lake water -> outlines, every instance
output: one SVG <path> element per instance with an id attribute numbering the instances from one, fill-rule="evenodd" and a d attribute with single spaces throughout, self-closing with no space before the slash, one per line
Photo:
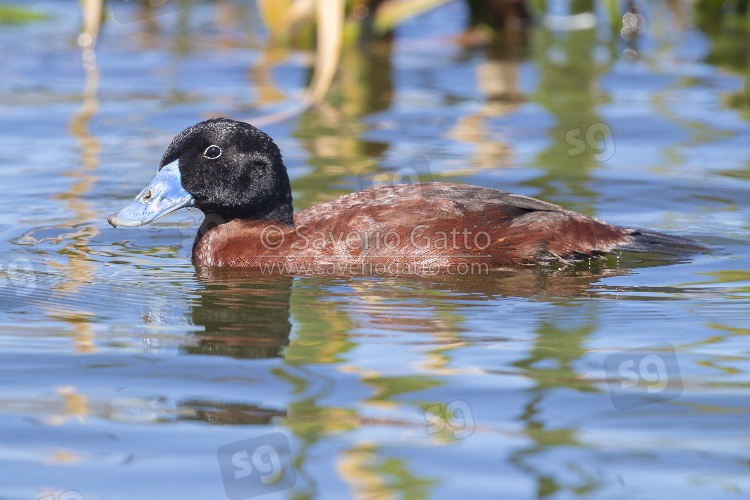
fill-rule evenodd
<path id="1" fill-rule="evenodd" d="M 253 118 L 293 106 L 310 79 L 311 52 L 271 48 L 252 1 L 190 2 L 184 8 L 140 20 L 132 5 L 119 3 L 119 18 L 108 13 L 95 50 L 98 71 L 85 71 L 76 41 L 82 25 L 78 1 L 23 1 L 47 18 L 19 25 L 0 25 L 0 192 L 0 498 L 34 500 L 274 498 L 723 499 L 750 495 L 750 112 L 744 90 L 747 55 L 719 35 L 708 36 L 693 25 L 690 8 L 642 1 L 647 28 L 630 44 L 609 27 L 602 11 L 594 28 L 570 30 L 539 22 L 523 44 L 467 45 L 458 41 L 468 15 L 463 2 L 453 1 L 398 26 L 393 37 L 362 50 L 348 42 L 333 86 L 322 105 L 288 120 L 263 127 L 283 148 L 298 210 L 372 184 L 405 177 L 475 184 L 542 198 L 619 225 L 645 227 L 697 239 L 711 247 L 706 253 L 672 259 L 625 255 L 575 266 L 498 270 L 482 276 L 259 276 L 235 270 L 195 269 L 189 253 L 201 214 L 183 210 L 142 228 L 110 228 L 105 218 L 128 203 L 152 177 L 163 152 L 176 132 L 210 115 Z"/>

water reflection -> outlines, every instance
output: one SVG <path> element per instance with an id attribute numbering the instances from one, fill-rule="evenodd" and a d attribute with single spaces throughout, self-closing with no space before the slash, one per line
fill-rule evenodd
<path id="1" fill-rule="evenodd" d="M 339 66 L 339 75 L 329 92 L 329 98 L 317 105 L 315 111 L 302 114 L 297 121 L 294 136 L 299 139 L 311 171 L 307 174 L 292 180 L 292 186 L 296 197 L 294 205 L 296 210 L 302 210 L 323 201 L 327 201 L 339 194 L 344 194 L 363 187 L 351 182 L 345 183 L 341 182 L 377 169 L 377 162 L 385 157 L 389 144 L 385 142 L 370 140 L 363 137 L 367 129 L 363 122 L 365 117 L 387 109 L 391 106 L 394 92 L 392 57 L 393 44 L 389 36 L 369 42 L 365 50 L 365 57 L 353 50 L 344 50 Z"/>
<path id="2" fill-rule="evenodd" d="M 220 355 L 242 358 L 266 358 L 280 356 L 284 346 L 288 345 L 291 328 L 290 315 L 290 302 L 293 278 L 289 276 L 261 277 L 248 282 L 240 280 L 229 270 L 213 269 L 202 269 L 197 276 L 204 288 L 197 301 L 191 301 L 190 319 L 192 324 L 204 330 L 196 334 L 200 339 L 198 345 L 185 347 L 187 354 Z"/>
<path id="3" fill-rule="evenodd" d="M 562 314 L 563 321 L 540 321 L 535 330 L 535 339 L 525 358 L 517 361 L 512 364 L 521 369 L 524 375 L 534 382 L 534 386 L 528 390 L 529 401 L 525 404 L 519 418 L 525 433 L 530 439 L 531 443 L 514 452 L 509 458 L 509 462 L 535 480 L 537 498 L 543 498 L 561 491 L 584 493 L 592 492 L 602 485 L 603 479 L 578 466 L 575 460 L 553 466 L 549 464 L 541 465 L 540 458 L 550 452 L 551 447 L 581 447 L 585 445 L 577 438 L 577 427 L 552 425 L 546 409 L 553 398 L 563 389 L 586 392 L 601 392 L 593 385 L 601 381 L 583 377 L 579 370 L 587 351 L 584 347 L 586 339 L 600 328 L 597 311 L 602 307 L 595 303 L 565 303 L 557 306 L 568 310 Z M 569 470 L 562 481 L 558 470 L 566 466 Z"/>
<path id="4" fill-rule="evenodd" d="M 271 424 L 275 419 L 286 417 L 286 411 L 260 407 L 259 405 L 222 403 L 214 401 L 182 401 L 179 406 L 180 410 L 180 420 L 200 421 L 214 425 L 252 425 L 265 426 Z"/>
<path id="5" fill-rule="evenodd" d="M 499 271 L 490 277 L 370 278 L 365 277 L 328 279 L 307 277 L 267 276 L 216 269 L 201 269 L 197 277 L 203 287 L 186 296 L 177 293 L 170 296 L 169 311 L 186 310 L 195 342 L 187 338 L 181 350 L 190 355 L 214 355 L 253 359 L 282 357 L 283 363 L 273 376 L 297 389 L 286 410 L 261 411 L 258 405 L 227 405 L 221 401 L 181 402 L 178 414 L 217 423 L 263 423 L 265 418 L 290 413 L 285 424 L 308 440 L 306 423 L 314 413 L 316 426 L 324 420 L 340 430 L 352 430 L 364 424 L 368 418 L 351 409 L 322 405 L 319 399 L 327 395 L 337 377 L 329 370 L 334 366 L 346 373 L 352 350 L 369 337 L 427 335 L 426 352 L 412 361 L 431 375 L 385 376 L 377 371 L 356 369 L 349 374 L 376 391 L 367 404 L 380 405 L 445 384 L 440 377 L 461 372 L 451 369 L 453 355 L 468 345 L 463 333 L 472 308 L 500 297 L 558 298 L 565 304 L 577 296 L 588 296 L 601 278 L 626 273 L 622 270 L 605 270 L 598 274 L 589 270 L 559 271 L 532 269 Z M 563 352 L 572 358 L 560 359 L 557 374 L 583 353 L 579 342 L 594 326 L 579 329 L 570 335 L 564 335 L 549 324 L 539 325 L 540 356 Z M 515 365 L 525 371 L 542 358 L 532 357 Z M 425 409 L 442 401 L 420 399 L 419 407 Z M 572 370 L 564 379 L 571 384 L 576 377 Z M 150 316 L 171 316 L 165 311 L 155 311 Z M 153 337 L 155 324 L 147 325 Z M 502 335 L 486 341 L 502 340 Z M 396 424 L 411 427 L 411 422 Z M 290 341 L 293 323 L 295 335 Z"/>
<path id="6" fill-rule="evenodd" d="M 535 163 L 545 170 L 541 175 L 528 182 L 532 186 L 539 188 L 538 197 L 553 202 L 564 202 L 567 208 L 593 215 L 598 193 L 588 187 L 591 171 L 602 161 L 612 157 L 615 146 L 611 131 L 597 111 L 598 107 L 609 99 L 598 87 L 597 83 L 612 63 L 609 53 L 614 49 L 613 40 L 606 44 L 600 41 L 596 28 L 559 32 L 548 30 L 534 31 L 535 38 L 531 58 L 536 61 L 540 70 L 540 81 L 531 99 L 538 103 L 551 113 L 556 123 L 547 133 L 552 141 L 551 145 L 537 154 Z M 597 57 L 599 48 L 605 49 L 606 58 Z"/>
<path id="7" fill-rule="evenodd" d="M 431 333 L 437 341 L 454 341 L 457 325 L 466 320 L 463 315 L 451 313 L 466 309 L 463 300 L 488 301 L 501 297 L 519 297 L 569 300 L 590 295 L 602 278 L 627 274 L 627 270 L 605 268 L 599 270 L 583 269 L 552 270 L 548 269 L 510 269 L 493 271 L 489 276 L 454 276 L 446 275 L 415 277 L 338 277 L 333 280 L 321 277 L 263 276 L 256 272 L 221 269 L 200 269 L 197 276 L 202 286 L 195 296 L 182 298 L 188 307 L 188 323 L 198 328 L 199 345 L 186 348 L 186 352 L 193 354 L 216 354 L 242 358 L 274 357 L 283 355 L 289 364 L 337 362 L 350 347 L 351 330 L 379 332 L 412 330 Z M 293 322 L 304 335 L 304 344 L 292 343 L 286 351 Z M 169 308 L 179 309 L 180 295 L 173 295 Z M 439 313 L 423 310 L 425 306 L 439 307 Z M 445 304 L 446 299 L 457 299 L 456 305 Z"/>
<path id="8" fill-rule="evenodd" d="M 71 118 L 68 131 L 77 141 L 81 156 L 78 167 L 64 174 L 75 179 L 68 191 L 55 196 L 68 211 L 73 214 L 71 219 L 59 226 L 59 232 L 72 226 L 78 230 L 68 238 L 72 241 L 63 249 L 69 260 L 64 264 L 54 261 L 53 265 L 59 269 L 68 279 L 59 280 L 59 292 L 74 295 L 81 289 L 79 277 L 93 274 L 93 266 L 87 256 L 92 252 L 88 242 L 99 233 L 98 229 L 90 224 L 98 215 L 89 196 L 99 178 L 95 174 L 99 165 L 100 143 L 90 132 L 89 125 L 99 106 L 97 94 L 100 80 L 100 73 L 96 61 L 95 49 L 101 16 L 101 2 L 97 0 L 87 0 L 84 4 L 84 30 L 78 38 L 79 45 L 82 50 L 82 67 L 85 73 L 85 82 L 79 110 Z M 61 314 L 69 321 L 75 332 L 75 347 L 80 352 L 95 352 L 94 332 L 90 323 L 81 319 L 93 316 L 93 312 L 84 307 L 73 311 L 67 311 Z"/>
<path id="9" fill-rule="evenodd" d="M 283 362 L 264 374 L 254 373 L 265 384 L 257 390 L 235 392 L 236 398 L 248 403 L 206 399 L 178 401 L 175 413 L 180 420 L 200 420 L 211 424 L 264 426 L 274 422 L 290 430 L 299 441 L 295 463 L 300 472 L 311 466 L 311 452 L 334 435 L 348 434 L 375 427 L 401 429 L 411 439 L 432 439 L 451 447 L 460 444 L 453 432 L 428 435 L 422 415 L 435 406 L 443 406 L 457 392 L 450 378 L 465 374 L 467 369 L 457 368 L 465 350 L 480 341 L 490 345 L 509 341 L 501 329 L 495 336 L 477 340 L 466 327 L 474 309 L 501 298 L 524 297 L 567 309 L 561 316 L 545 307 L 546 313 L 533 315 L 533 342 L 525 357 L 510 364 L 515 370 L 502 369 L 503 361 L 485 363 L 471 368 L 502 378 L 521 377 L 535 383 L 527 392 L 530 400 L 522 405 L 518 418 L 529 444 L 509 455 L 508 463 L 535 481 L 539 498 L 559 491 L 582 492 L 599 490 L 606 481 L 586 467 L 560 478 L 560 472 L 545 465 L 547 455 L 556 447 L 587 447 L 577 436 L 576 426 L 550 426 L 546 409 L 563 389 L 600 394 L 601 380 L 581 378 L 580 365 L 589 352 L 584 347 L 586 339 L 600 329 L 599 315 L 607 308 L 600 302 L 575 302 L 576 297 L 589 297 L 603 279 L 630 271 L 605 268 L 597 270 L 508 269 L 480 278 L 448 276 L 421 278 L 340 277 L 333 279 L 314 277 L 267 277 L 224 270 L 200 270 L 198 277 L 203 287 L 196 298 L 185 298 L 190 305 L 189 324 L 206 329 L 193 333 L 199 344 L 183 346 L 183 352 L 193 355 L 217 355 L 251 359 L 281 357 Z M 418 473 L 411 460 L 394 457 L 391 447 L 357 442 L 337 454 L 337 471 L 360 494 L 394 494 L 405 487 L 426 496 L 441 484 L 441 478 Z M 418 352 L 399 354 L 405 369 L 388 372 L 368 363 L 354 351 L 376 338 L 389 338 L 390 350 L 400 345 L 423 346 Z M 274 390 L 286 394 L 281 405 L 271 395 Z M 477 424 L 477 433 L 493 432 Z"/>
<path id="10" fill-rule="evenodd" d="M 476 79 L 484 100 L 481 106 L 476 112 L 459 117 L 449 133 L 452 139 L 471 143 L 475 145 L 475 151 L 471 161 L 472 167 L 487 168 L 509 167 L 514 163 L 513 150 L 507 138 L 499 134 L 491 132 L 492 128 L 489 124 L 490 119 L 508 114 L 519 109 L 525 100 L 520 87 L 519 66 L 521 59 L 515 46 L 499 48 L 493 45 L 487 51 L 487 57 L 476 66 Z"/>

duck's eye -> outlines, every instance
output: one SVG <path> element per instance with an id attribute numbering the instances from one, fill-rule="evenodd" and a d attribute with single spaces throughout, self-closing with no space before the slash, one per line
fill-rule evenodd
<path id="1" fill-rule="evenodd" d="M 210 159 L 215 159 L 219 157 L 222 153 L 222 151 L 219 147 L 215 145 L 210 145 L 204 152 L 204 156 Z"/>

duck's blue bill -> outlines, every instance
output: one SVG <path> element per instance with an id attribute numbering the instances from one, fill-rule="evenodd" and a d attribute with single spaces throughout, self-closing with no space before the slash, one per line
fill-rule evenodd
<path id="1" fill-rule="evenodd" d="M 193 196 L 182 188 L 178 161 L 174 161 L 160 169 L 155 177 L 147 187 L 143 189 L 130 205 L 109 217 L 108 221 L 113 227 L 122 226 L 134 227 L 147 224 L 162 216 L 184 207 L 193 206 Z"/>

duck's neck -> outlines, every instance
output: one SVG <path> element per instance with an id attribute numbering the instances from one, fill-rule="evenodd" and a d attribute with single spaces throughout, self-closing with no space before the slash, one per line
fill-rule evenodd
<path id="1" fill-rule="evenodd" d="M 247 210 L 204 210 L 205 218 L 202 227 L 207 224 L 211 226 L 206 229 L 238 219 L 261 222 L 266 221 L 269 223 L 287 226 L 294 228 L 293 210 L 290 202 L 287 206 L 277 206 L 270 210 L 261 211 L 255 210 L 251 211 Z"/>
<path id="2" fill-rule="evenodd" d="M 197 232 L 193 243 L 192 250 L 193 255 L 195 255 L 196 248 L 204 237 L 213 229 L 219 226 L 230 223 L 236 219 L 238 223 L 244 226 L 250 225 L 253 226 L 256 224 L 262 227 L 267 224 L 276 225 L 282 230 L 294 231 L 294 222 L 292 217 L 292 223 L 288 224 L 282 220 L 270 219 L 261 220 L 238 217 L 230 217 L 224 216 L 214 213 L 206 213 L 205 217 L 200 226 Z"/>

